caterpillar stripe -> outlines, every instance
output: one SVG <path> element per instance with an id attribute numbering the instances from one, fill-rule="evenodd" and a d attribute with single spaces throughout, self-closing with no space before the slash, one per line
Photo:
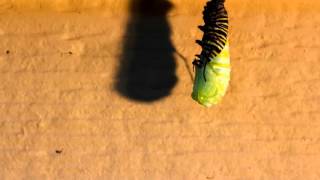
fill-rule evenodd
<path id="1" fill-rule="evenodd" d="M 202 40 L 195 41 L 202 47 L 202 51 L 200 55 L 196 55 L 197 58 L 193 61 L 193 64 L 196 68 L 196 73 L 192 96 L 192 98 L 201 104 L 209 108 L 211 105 L 219 103 L 227 90 L 230 78 L 230 57 L 229 53 L 228 32 L 228 17 L 227 12 L 224 6 L 224 0 L 210 0 L 206 5 L 203 12 L 203 16 L 205 24 L 204 26 L 199 26 L 200 30 L 204 32 Z"/>

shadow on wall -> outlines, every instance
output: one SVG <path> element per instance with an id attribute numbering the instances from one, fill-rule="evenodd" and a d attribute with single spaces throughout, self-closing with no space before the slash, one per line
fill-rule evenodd
<path id="1" fill-rule="evenodd" d="M 124 44 L 120 61 L 120 67 L 118 71 L 116 89 L 124 96 L 137 101 L 150 102 L 158 100 L 169 95 L 177 80 L 175 73 L 176 66 L 174 58 L 174 48 L 170 39 L 171 31 L 166 15 L 172 7 L 172 5 L 169 1 L 163 0 L 131 0 L 130 12 L 131 16 L 128 23 L 126 33 L 124 39 Z"/>

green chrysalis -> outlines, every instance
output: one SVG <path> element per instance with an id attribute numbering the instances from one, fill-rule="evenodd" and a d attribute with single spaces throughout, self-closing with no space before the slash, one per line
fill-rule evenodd
<path id="1" fill-rule="evenodd" d="M 194 60 L 193 65 L 196 66 L 196 73 L 193 90 L 192 97 L 195 100 L 199 103 L 207 107 L 209 107 L 220 102 L 222 98 L 225 94 L 227 90 L 230 78 L 230 61 L 228 37 L 228 17 L 227 12 L 224 7 L 224 0 L 212 0 L 207 3 L 204 11 L 203 11 L 205 26 L 198 26 L 204 33 L 202 40 L 196 42 L 202 47 L 202 51 L 200 55 L 197 55 L 198 59 Z"/>

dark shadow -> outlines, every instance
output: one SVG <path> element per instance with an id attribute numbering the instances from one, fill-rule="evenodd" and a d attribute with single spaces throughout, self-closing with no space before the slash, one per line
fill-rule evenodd
<path id="1" fill-rule="evenodd" d="M 177 80 L 175 73 L 176 66 L 174 58 L 174 48 L 170 39 L 171 31 L 167 18 L 167 15 L 172 6 L 171 2 L 164 0 L 132 0 L 130 8 L 130 17 L 124 38 L 124 44 L 120 61 L 120 65 L 117 77 L 116 89 L 124 96 L 134 100 L 149 102 L 158 100 L 169 95 Z"/>

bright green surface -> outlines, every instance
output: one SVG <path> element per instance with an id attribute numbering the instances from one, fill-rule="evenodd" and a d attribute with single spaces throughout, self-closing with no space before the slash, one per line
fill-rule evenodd
<path id="1" fill-rule="evenodd" d="M 222 52 L 209 63 L 207 64 L 205 72 L 206 80 L 204 79 L 203 74 L 204 67 L 200 68 L 196 67 L 196 73 L 194 85 L 193 89 L 192 98 L 202 105 L 209 107 L 220 102 L 225 94 L 227 90 L 230 78 L 230 62 L 229 47 L 228 42 Z"/>

